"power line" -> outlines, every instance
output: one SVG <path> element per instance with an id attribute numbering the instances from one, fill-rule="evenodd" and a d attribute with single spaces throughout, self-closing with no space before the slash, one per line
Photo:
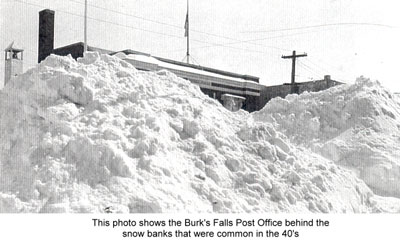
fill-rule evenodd
<path id="1" fill-rule="evenodd" d="M 86 17 L 91 20 L 100 22 L 114 25 L 133 29 L 160 35 L 176 38 L 182 39 L 185 38 L 177 35 L 175 35 L 158 32 L 153 31 L 132 26 L 128 25 L 124 25 L 114 22 L 98 19 L 91 17 Z M 190 39 L 193 41 L 201 43 L 208 44 L 211 46 L 219 46 L 232 49 L 239 50 L 251 51 L 251 50 L 234 47 L 227 46 L 223 44 L 218 44 L 210 42 L 202 41 L 204 40 Z M 25 2 L 18 0 L 13 0 L 16 2 L 42 8 L 47 8 L 46 6 Z M 77 14 L 62 10 L 56 10 L 59 12 L 83 18 L 85 17 L 82 15 Z M 256 52 L 260 53 L 260 51 L 256 51 L 254 50 L 251 52 Z"/>
<path id="2" fill-rule="evenodd" d="M 223 44 L 213 43 L 207 42 L 211 45 L 204 46 L 200 46 L 191 48 L 193 50 L 198 49 L 211 48 L 218 47 L 222 47 L 235 50 L 245 51 L 253 53 L 264 54 L 275 55 L 277 55 L 271 52 L 257 50 L 251 49 L 242 48 L 238 47 L 227 46 Z M 178 49 L 176 50 L 171 50 L 167 52 L 180 52 L 184 50 L 185 49 Z M 206 43 L 206 42 L 202 42 L 202 43 Z M 195 41 L 197 41 L 196 39 Z"/>
<path id="3" fill-rule="evenodd" d="M 269 46 L 256 43 L 252 43 L 250 42 L 257 41 L 285 37 L 307 33 L 310 32 L 302 32 L 300 33 L 295 33 L 293 34 L 276 36 L 257 39 L 247 40 L 240 40 L 218 35 L 217 36 L 227 39 L 233 40 L 236 42 L 224 43 L 214 43 L 196 39 L 190 39 L 193 41 L 201 43 L 208 44 L 207 46 L 198 47 L 194 47 L 194 49 L 200 49 L 218 46 L 227 48 L 231 49 L 240 50 L 251 52 L 262 53 L 266 53 L 256 50 L 246 49 L 229 46 L 227 45 L 232 45 L 242 43 L 247 43 L 260 46 L 271 48 L 284 51 L 290 51 L 287 49 L 274 46 Z M 91 20 L 109 24 L 115 25 L 132 29 L 151 33 L 181 39 L 181 36 L 163 33 L 141 28 L 136 27 L 128 25 L 124 25 L 114 22 L 99 19 L 91 17 L 86 17 Z M 166 23 L 148 19 L 133 15 L 127 14 L 117 11 L 108 9 L 94 5 L 89 5 L 98 8 L 105 10 L 125 15 L 160 24 L 169 25 L 169 26 L 178 27 L 178 26 Z M 33 6 L 38 7 L 46 8 L 46 6 L 25 2 L 18 0 L 13 1 Z M 62 10 L 56 10 L 59 12 L 65 13 L 71 15 L 83 18 L 85 17 L 82 15 Z M 79 2 L 72 0 L 67 0 L 75 3 L 84 4 Z M 181 29 L 181 27 L 178 28 Z"/>
<path id="4" fill-rule="evenodd" d="M 190 49 L 200 49 L 218 47 L 223 47 L 233 49 L 246 51 L 259 53 L 262 54 L 272 54 L 274 53 L 262 51 L 236 47 L 231 46 L 227 46 L 227 45 L 234 44 L 239 44 L 237 43 L 214 43 L 201 41 L 201 42 L 202 43 L 206 43 L 211 45 L 193 47 Z M 282 48 L 268 46 L 264 46 L 260 44 L 258 45 L 269 48 L 274 48 L 280 51 L 290 51 L 290 50 Z M 185 49 L 178 49 L 169 51 L 170 52 L 180 52 L 184 50 Z M 191 40 L 200 42 L 199 40 L 197 40 L 191 39 Z"/>
<path id="5" fill-rule="evenodd" d="M 315 63 L 314 64 L 311 60 L 307 59 L 306 60 L 306 62 L 310 62 L 311 63 L 316 67 L 318 67 L 322 70 L 317 72 L 317 73 L 321 73 L 321 72 L 322 71 L 322 72 L 323 75 L 328 74 L 332 75 L 331 71 L 330 71 L 319 66 Z M 340 76 L 339 77 L 335 75 L 336 78 L 341 81 L 346 82 L 346 81 L 350 82 L 353 80 L 348 79 L 344 79 Z M 310 69 L 315 70 L 310 67 L 312 66 L 309 66 L 303 62 L 305 62 L 305 61 L 302 61 L 302 65 L 308 67 Z M 346 76 L 344 73 L 336 69 L 337 73 L 338 71 L 340 75 Z"/>
<path id="6" fill-rule="evenodd" d="M 310 31 L 276 36 L 250 40 L 239 40 L 228 37 L 217 35 L 218 36 L 227 39 L 235 40 L 235 42 L 225 43 L 215 43 L 194 39 L 190 39 L 200 43 L 209 44 L 208 46 L 198 47 L 193 48 L 198 49 L 218 46 L 236 50 L 240 50 L 249 52 L 253 52 L 261 54 L 272 54 L 269 52 L 263 52 L 263 51 L 227 46 L 228 45 L 243 43 L 247 43 L 261 46 L 265 47 L 269 47 L 264 45 L 256 43 L 249 43 L 255 41 L 277 38 L 285 37 L 307 33 L 316 32 L 317 31 Z M 134 27 L 135 26 L 124 25 L 114 22 L 98 19 L 91 17 L 87 18 L 91 20 L 133 29 L 165 36 L 182 39 L 183 37 L 176 35 L 168 34 L 140 28 Z M 108 9 L 102 7 L 96 6 L 101 9 L 138 18 L 156 23 L 163 24 L 171 26 L 178 28 L 178 26 L 170 24 L 139 17 Z M 45 6 L 41 5 L 19 0 L 13 0 L 16 2 L 32 6 L 43 8 L 48 8 Z M 85 16 L 62 10 L 56 10 L 56 11 L 75 16 L 83 18 Z M 302 67 L 313 73 L 315 73 L 313 69 L 309 66 L 302 63 Z M 281 50 L 287 50 L 287 49 L 276 47 L 270 47 Z M 73 0 L 67 0 L 73 2 L 77 2 Z M 302 27 L 305 28 L 311 28 L 309 27 Z M 183 29 L 180 26 L 179 29 Z M 78 2 L 82 5 L 83 3 Z M 91 5 L 92 7 L 95 5 Z"/>
<path id="7" fill-rule="evenodd" d="M 151 33 L 167 36 L 177 38 L 184 38 L 182 37 L 177 35 L 173 35 L 149 30 L 135 27 L 127 25 L 123 25 L 118 23 L 104 20 L 98 19 L 91 17 L 88 16 L 87 18 L 91 20 L 92 20 L 104 23 L 116 25 L 118 26 L 125 27 L 133 29 Z M 47 8 L 46 6 L 25 2 L 18 0 L 13 0 L 16 2 L 42 8 Z M 62 10 L 56 10 L 57 12 L 61 12 L 67 14 L 83 18 L 85 17 L 82 15 L 77 14 Z"/>
<path id="8" fill-rule="evenodd" d="M 317 77 L 317 78 L 322 77 L 323 77 L 323 73 L 320 73 L 316 71 L 312 68 L 309 66 L 305 64 L 301 61 L 299 59 L 298 63 L 299 61 L 299 66 L 304 69 L 311 73 L 313 75 Z"/>
<path id="9" fill-rule="evenodd" d="M 323 63 L 330 67 L 335 71 L 341 75 L 347 77 L 344 72 L 340 70 L 335 66 L 329 64 L 319 59 L 317 60 L 321 63 Z M 317 67 L 318 67 L 323 71 L 327 72 L 327 74 L 332 74 L 330 70 L 327 69 L 322 67 L 316 63 L 312 62 L 310 59 L 306 59 L 306 61 L 312 64 Z M 337 78 L 343 81 L 351 81 L 353 80 L 345 79 Z"/>
<path id="10" fill-rule="evenodd" d="M 301 62 L 303 66 L 304 66 L 312 70 L 321 75 L 331 74 L 331 72 L 315 65 L 316 64 L 310 65 L 309 65 L 305 62 L 310 62 L 309 60 L 305 60 Z"/>
<path id="11" fill-rule="evenodd" d="M 298 79 L 306 81 L 315 80 L 315 78 L 311 76 L 308 76 L 296 74 L 295 76 L 297 81 L 297 79 Z"/>
<path id="12" fill-rule="evenodd" d="M 300 68 L 304 71 L 305 71 L 306 74 L 309 74 L 308 78 L 312 80 L 316 80 L 321 78 L 322 77 L 311 70 L 305 67 L 301 64 L 299 64 L 299 68 Z"/>
<path id="13" fill-rule="evenodd" d="M 133 29 L 160 35 L 176 38 L 182 39 L 185 38 L 177 35 L 175 35 L 158 32 L 153 31 L 132 26 L 128 25 L 124 25 L 114 22 L 98 19 L 91 17 L 86 17 L 91 20 L 100 22 L 114 25 Z M 206 47 L 210 47 L 219 46 L 231 49 L 238 50 L 246 51 L 251 52 L 262 53 L 264 53 L 257 50 L 253 50 L 235 47 L 224 45 L 226 44 L 219 44 L 205 41 L 196 39 L 190 39 L 193 41 L 209 45 Z M 46 6 L 25 2 L 18 0 L 13 0 L 16 2 L 42 8 L 47 8 Z M 84 16 L 79 14 L 73 13 L 67 11 L 61 10 L 56 10 L 56 11 L 75 16 L 82 18 L 84 18 Z M 239 41 L 240 44 L 243 41 Z M 276 48 L 279 49 L 281 48 Z"/>
<path id="14" fill-rule="evenodd" d="M 323 76 L 327 74 L 332 74 L 328 72 L 330 71 L 325 71 L 325 72 L 319 69 L 312 66 L 307 65 L 305 61 L 303 61 L 305 60 L 301 61 L 301 65 L 306 68 L 307 68 L 313 72 L 316 74 L 314 75 Z M 326 72 L 328 73 L 325 73 Z"/>
<path id="15" fill-rule="evenodd" d="M 322 73 L 327 74 L 332 74 L 332 71 L 331 71 L 327 69 L 322 67 L 316 63 L 313 62 L 309 59 L 304 60 L 306 61 L 302 61 L 306 63 L 307 62 L 319 69 Z M 334 69 L 338 72 L 340 72 L 340 74 L 344 74 L 343 73 L 336 69 Z"/>
<path id="16" fill-rule="evenodd" d="M 99 6 L 91 4 L 87 4 L 89 6 L 100 9 L 106 11 L 116 13 L 122 15 L 131 17 L 135 18 L 154 23 L 171 27 L 176 28 L 180 30 L 182 30 L 182 26 L 172 24 L 155 20 L 146 18 L 139 16 L 126 13 L 114 10 Z M 261 44 L 248 42 L 230 37 L 216 34 L 202 31 L 194 29 L 191 29 L 192 32 L 195 32 L 208 35 L 211 36 L 225 39 L 240 42 L 248 43 L 253 45 L 267 47 L 282 50 L 291 51 L 288 49 L 280 48 L 272 46 L 266 46 Z M 79 4 L 84 4 L 82 3 L 77 1 L 71 0 L 67 0 L 67 1 Z"/>
<path id="17" fill-rule="evenodd" d="M 361 23 L 353 22 L 348 22 L 346 23 L 333 23 L 316 25 L 306 26 L 292 28 L 276 29 L 267 30 L 261 31 L 244 31 L 241 33 L 264 33 L 277 32 L 288 31 L 305 29 L 318 28 L 322 27 L 337 26 L 373 26 L 389 28 L 399 28 L 395 26 L 386 25 L 386 24 L 373 23 L 359 22 Z"/>
<path id="18" fill-rule="evenodd" d="M 322 67 L 316 63 L 312 62 L 309 58 L 306 58 L 307 62 L 311 63 L 313 66 L 317 67 L 323 71 L 328 72 L 330 71 Z"/>
<path id="19" fill-rule="evenodd" d="M 326 62 L 322 60 L 317 58 L 318 61 L 323 64 L 333 69 L 338 72 L 342 73 L 344 72 L 340 70 L 336 67 L 338 66 L 335 66 Z"/>
<path id="20" fill-rule="evenodd" d="M 139 16 L 122 12 L 118 11 L 108 8 L 103 7 L 96 5 L 90 4 L 88 3 L 87 5 L 92 7 L 110 12 L 135 18 L 150 22 L 171 27 L 176 28 L 182 29 L 182 27 L 177 25 L 167 23 Z M 83 5 L 84 3 L 77 1 L 71 0 L 67 0 L 67 1 Z"/>
<path id="21" fill-rule="evenodd" d="M 275 36 L 269 37 L 260 38 L 248 40 L 238 40 L 237 42 L 221 43 L 212 45 L 197 47 L 192 48 L 195 49 L 200 49 L 212 47 L 216 46 L 220 46 L 233 45 L 243 43 L 258 44 L 254 43 L 251 42 L 257 41 L 261 41 L 271 39 L 287 37 L 305 34 L 320 32 L 318 31 L 309 31 L 305 32 L 301 32 L 289 34 Z M 283 51 L 292 51 L 288 49 L 271 46 L 263 45 L 261 44 L 259 44 L 261 46 L 275 49 Z M 178 51 L 182 51 L 182 49 L 178 49 L 180 50 L 175 50 Z M 326 30 L 321 30 L 324 31 L 328 31 Z"/>

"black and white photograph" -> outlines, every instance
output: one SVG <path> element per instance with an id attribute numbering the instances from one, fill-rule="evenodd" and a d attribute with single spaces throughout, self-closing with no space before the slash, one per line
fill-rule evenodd
<path id="1" fill-rule="evenodd" d="M 1 44 L 4 54 L 0 60 L 0 214 L 145 214 L 183 213 L 192 214 L 396 214 L 400 213 L 400 82 L 397 76 L 399 69 L 400 20 L 396 1 L 350 0 L 94 0 L 1 0 Z"/>

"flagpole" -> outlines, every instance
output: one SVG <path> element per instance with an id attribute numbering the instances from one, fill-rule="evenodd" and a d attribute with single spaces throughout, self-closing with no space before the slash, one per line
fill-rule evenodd
<path id="1" fill-rule="evenodd" d="M 84 55 L 87 51 L 87 0 L 85 0 L 84 18 Z"/>
<path id="2" fill-rule="evenodd" d="M 189 48 L 189 0 L 187 0 L 187 55 L 186 53 L 187 59 L 187 60 L 188 65 L 190 61 L 189 60 L 190 55 Z"/>

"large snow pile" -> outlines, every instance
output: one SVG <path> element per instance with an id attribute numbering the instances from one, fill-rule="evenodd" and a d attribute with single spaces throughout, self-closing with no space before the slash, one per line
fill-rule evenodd
<path id="1" fill-rule="evenodd" d="M 50 56 L 36 68 L 31 70 L 11 81 L 0 94 L 0 212 L 160 212 L 357 212 L 398 211 L 395 199 L 388 200 L 375 196 L 369 188 L 350 171 L 339 166 L 330 160 L 335 150 L 324 154 L 328 159 L 324 158 L 307 147 L 297 147 L 282 133 L 291 134 L 274 122 L 255 121 L 251 115 L 242 111 L 234 113 L 228 111 L 216 101 L 202 94 L 198 87 L 168 72 L 140 72 L 119 58 L 89 52 L 86 57 L 77 61 L 69 57 Z M 335 137 L 332 130 L 322 137 L 329 140 Z M 385 113 L 397 117 L 388 105 Z M 309 123 L 315 122 L 317 132 L 318 121 L 314 120 L 313 112 Z M 303 130 L 314 136 L 307 125 Z M 370 131 L 380 127 L 373 125 Z M 308 135 L 304 135 L 305 140 L 311 139 Z"/>
<path id="2" fill-rule="evenodd" d="M 355 84 L 344 85 L 317 93 L 307 93 L 299 95 L 292 95 L 284 99 L 278 98 L 273 100 L 261 111 L 253 115 L 256 120 L 273 124 L 274 128 L 284 133 L 297 145 L 307 147 L 339 165 L 344 166 L 355 171 L 362 180 L 377 194 L 384 196 L 400 197 L 400 103 L 395 96 L 383 88 L 380 84 L 361 77 Z"/>

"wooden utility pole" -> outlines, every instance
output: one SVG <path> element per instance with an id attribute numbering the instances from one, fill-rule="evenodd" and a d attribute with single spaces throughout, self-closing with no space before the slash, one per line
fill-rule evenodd
<path id="1" fill-rule="evenodd" d="M 292 69 L 291 80 L 291 84 L 295 85 L 295 70 L 296 62 L 296 58 L 302 57 L 306 57 L 307 55 L 306 53 L 302 54 L 296 55 L 296 51 L 293 51 L 292 55 L 288 56 L 282 56 L 283 59 L 292 59 Z"/>

